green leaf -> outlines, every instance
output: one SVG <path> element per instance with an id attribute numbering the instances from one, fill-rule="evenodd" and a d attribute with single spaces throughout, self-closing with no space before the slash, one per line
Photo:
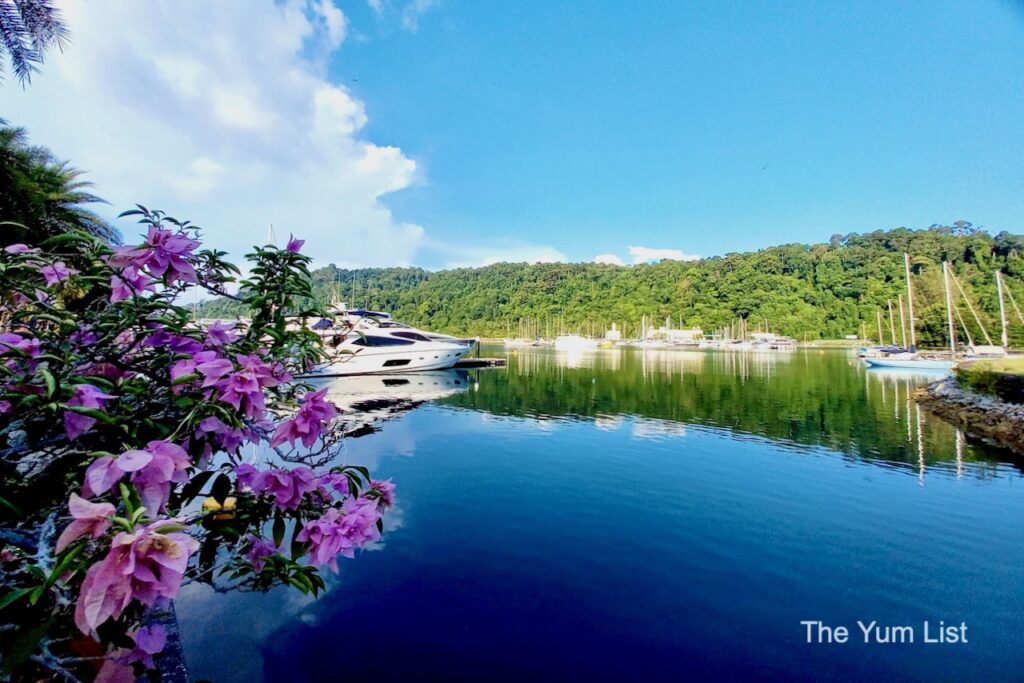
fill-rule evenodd
<path id="1" fill-rule="evenodd" d="M 275 518 L 273 525 L 273 539 L 276 547 L 281 547 L 285 536 L 286 528 L 285 520 L 279 514 Z"/>
<path id="2" fill-rule="evenodd" d="M 220 473 L 214 481 L 211 490 L 211 496 L 219 503 L 223 505 L 231 490 L 232 486 L 230 478 L 226 474 Z"/>
<path id="3" fill-rule="evenodd" d="M 215 473 L 215 471 L 209 470 L 200 472 L 193 476 L 189 482 L 182 488 L 181 492 L 182 502 L 187 502 L 195 498 L 201 491 L 205 485 Z"/>
<path id="4" fill-rule="evenodd" d="M 81 552 L 85 546 L 82 544 L 78 544 L 64 552 L 60 560 L 51 572 L 46 582 L 46 588 L 54 585 L 59 577 L 65 572 L 74 560 Z"/>
<path id="5" fill-rule="evenodd" d="M 6 654 L 0 667 L 0 675 L 8 676 L 23 665 L 35 652 L 40 641 L 49 629 L 53 621 L 51 618 L 20 634 L 13 641 L 9 650 Z"/>
<path id="6" fill-rule="evenodd" d="M 51 372 L 45 368 L 39 368 L 38 373 L 42 376 L 46 386 L 46 397 L 49 398 L 55 394 L 57 387 L 57 381 Z"/>
<path id="7" fill-rule="evenodd" d="M 36 587 L 26 587 L 13 590 L 0 597 L 0 610 L 1 610 L 16 602 L 33 591 Z"/>

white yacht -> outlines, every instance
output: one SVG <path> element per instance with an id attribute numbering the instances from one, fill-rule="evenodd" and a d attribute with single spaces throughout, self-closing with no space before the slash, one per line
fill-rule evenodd
<path id="1" fill-rule="evenodd" d="M 413 372 L 446 369 L 454 366 L 473 349 L 478 341 L 424 331 L 393 320 L 388 313 L 360 310 L 348 310 L 341 306 L 335 306 L 335 320 L 324 319 L 311 326 L 323 337 L 325 346 L 333 360 L 318 372 L 323 375 L 352 375 Z"/>
<path id="2" fill-rule="evenodd" d="M 583 337 L 579 335 L 563 335 L 555 338 L 554 347 L 557 350 L 566 350 L 571 351 L 598 348 L 599 344 L 598 340 Z"/>

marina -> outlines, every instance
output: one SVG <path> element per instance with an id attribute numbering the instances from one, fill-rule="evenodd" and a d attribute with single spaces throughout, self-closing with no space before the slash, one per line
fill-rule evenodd
<path id="1" fill-rule="evenodd" d="M 345 456 L 401 483 L 403 489 L 396 520 L 381 547 L 331 579 L 329 591 L 319 601 L 290 599 L 285 593 L 216 595 L 201 585 L 186 588 L 178 604 L 189 671 L 223 683 L 330 678 L 339 669 L 356 679 L 380 677 L 379 659 L 395 647 L 409 656 L 390 661 L 385 679 L 488 679 L 497 661 L 507 681 L 529 677 L 604 681 L 714 674 L 725 680 L 749 680 L 771 670 L 798 681 L 892 679 L 894 669 L 903 680 L 1012 679 L 1024 662 L 1013 635 L 1024 627 L 1016 586 L 1024 559 L 1023 502 L 1018 494 L 1024 463 L 1011 453 L 975 439 L 916 405 L 912 395 L 943 372 L 865 368 L 852 350 L 801 349 L 783 354 L 624 349 L 566 353 L 543 347 L 505 351 L 501 343 L 482 346 L 482 355 L 506 359 L 506 369 L 470 371 L 464 383 L 429 402 L 405 401 L 370 433 L 349 441 Z M 961 650 L 807 646 L 801 621 L 818 615 L 855 627 L 855 620 L 967 622 L 970 642 Z M 331 391 L 343 396 L 369 377 L 332 379 Z M 345 648 L 330 647 L 342 629 L 350 634 Z M 401 385 L 386 389 L 392 401 L 401 397 Z M 393 376 L 417 384 L 416 374 Z M 457 381 L 457 370 L 439 371 Z"/>

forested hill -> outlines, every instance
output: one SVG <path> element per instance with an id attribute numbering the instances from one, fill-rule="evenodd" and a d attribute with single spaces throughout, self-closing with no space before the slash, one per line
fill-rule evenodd
<path id="1" fill-rule="evenodd" d="M 912 257 L 919 336 L 923 344 L 946 345 L 946 333 L 941 261 L 948 260 L 992 335 L 998 336 L 998 311 L 993 270 L 1002 269 L 1018 303 L 1024 306 L 1024 237 L 1003 232 L 994 237 L 960 222 L 954 227 L 939 226 L 917 231 L 902 229 L 833 237 L 829 243 L 812 245 L 792 244 L 688 262 L 666 260 L 656 264 L 621 266 L 587 263 L 522 264 L 514 263 L 432 272 L 415 268 L 395 268 L 344 270 L 329 266 L 313 272 L 319 300 L 337 299 L 392 313 L 396 319 L 437 331 L 486 336 L 516 335 L 528 322 L 534 330 L 599 332 L 613 321 L 634 331 L 643 315 L 659 321 L 670 315 L 676 323 L 712 330 L 744 317 L 751 330 L 768 323 L 773 331 L 802 339 L 835 338 L 860 332 L 863 321 L 872 337 L 876 336 L 876 312 L 905 291 L 902 253 L 908 252 Z M 227 316 L 238 314 L 229 302 L 221 300 L 206 303 L 202 315 Z M 973 336 L 983 335 L 964 304 L 959 306 Z M 1011 326 L 1016 345 L 1024 345 L 1024 326 L 1017 319 Z"/>

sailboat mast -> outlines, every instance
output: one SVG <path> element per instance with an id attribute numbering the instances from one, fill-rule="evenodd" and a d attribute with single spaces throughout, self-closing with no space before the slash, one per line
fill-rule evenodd
<path id="1" fill-rule="evenodd" d="M 893 346 L 896 346 L 897 342 L 894 323 L 893 308 L 891 299 L 888 299 L 887 302 L 889 318 L 891 339 Z"/>
<path id="2" fill-rule="evenodd" d="M 908 310 L 910 337 L 910 350 L 916 352 L 915 320 L 914 315 L 912 290 L 910 264 L 909 254 L 904 253 L 904 257 L 905 273 L 908 297 L 907 301 L 908 305 Z"/>
<path id="3" fill-rule="evenodd" d="M 877 320 L 878 332 L 879 346 L 884 346 L 884 338 L 882 328 L 882 318 L 880 310 L 876 310 L 876 316 Z"/>
<path id="4" fill-rule="evenodd" d="M 1005 309 L 1003 287 L 1001 274 L 998 270 L 994 273 L 997 285 L 998 300 L 1000 313 L 1001 329 L 1001 341 L 1003 348 L 1009 349 L 1008 331 L 1008 327 Z"/>
<path id="5" fill-rule="evenodd" d="M 898 297 L 898 304 L 900 320 L 900 328 L 903 348 L 907 348 L 907 337 L 904 313 L 903 300 L 901 293 Z"/>
<path id="6" fill-rule="evenodd" d="M 952 353 L 956 354 L 956 337 L 951 294 L 949 285 L 948 262 L 943 261 L 943 277 L 947 311 L 947 315 L 950 338 L 950 348 Z"/>

